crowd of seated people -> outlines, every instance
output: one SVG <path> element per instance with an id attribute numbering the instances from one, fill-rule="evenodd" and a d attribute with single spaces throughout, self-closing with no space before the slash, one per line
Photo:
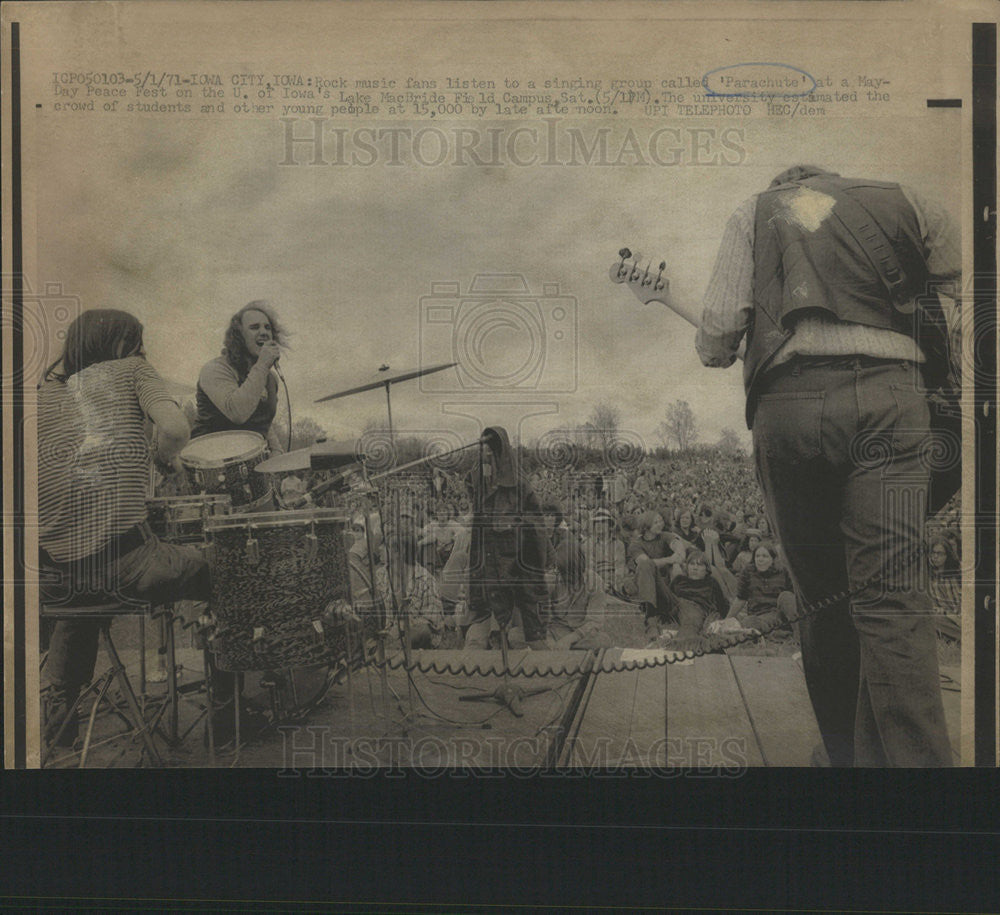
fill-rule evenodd
<path id="1" fill-rule="evenodd" d="M 708 452 L 662 458 L 646 457 L 637 468 L 564 472 L 542 465 L 525 476 L 541 505 L 550 547 L 545 578 L 550 596 L 546 612 L 549 646 L 585 648 L 604 643 L 601 630 L 610 613 L 641 611 L 647 640 L 682 646 L 698 642 L 719 628 L 765 631 L 768 641 L 795 642 L 797 604 L 778 544 L 763 513 L 762 498 L 749 457 Z M 380 545 L 380 563 L 399 566 L 396 605 L 409 608 L 411 640 L 416 647 L 462 646 L 467 596 L 464 574 L 467 568 L 472 505 L 463 473 L 437 471 L 395 481 L 383 491 L 383 514 L 392 514 L 398 543 L 388 551 Z M 940 620 L 940 634 L 958 640 L 960 600 L 958 510 L 954 502 L 928 526 L 927 580 Z M 363 520 L 371 510 L 368 496 L 348 495 L 349 508 Z"/>

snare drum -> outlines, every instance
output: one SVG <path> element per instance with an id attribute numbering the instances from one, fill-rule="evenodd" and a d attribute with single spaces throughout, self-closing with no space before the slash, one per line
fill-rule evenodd
<path id="1" fill-rule="evenodd" d="M 204 435 L 193 440 L 180 452 L 180 458 L 194 493 L 228 495 L 235 509 L 265 501 L 271 497 L 271 483 L 268 475 L 254 472 L 254 468 L 269 455 L 264 437 L 255 432 L 234 430 Z"/>
<path id="2" fill-rule="evenodd" d="M 220 669 L 237 672 L 283 669 L 327 663 L 350 657 L 353 663 L 363 657 L 362 648 L 367 634 L 375 635 L 375 620 L 364 621 L 352 612 L 347 558 L 349 521 L 345 513 L 333 510 L 312 510 L 217 516 L 206 521 L 206 557 L 210 565 L 212 585 L 212 612 L 218 623 L 212 645 Z"/>
<path id="3" fill-rule="evenodd" d="M 162 540 L 173 543 L 197 543 L 205 540 L 204 529 L 205 523 L 209 517 L 229 513 L 231 506 L 231 500 L 228 494 L 224 495 L 212 494 L 199 496 L 178 496 L 153 498 L 146 501 L 148 522 L 154 534 Z"/>

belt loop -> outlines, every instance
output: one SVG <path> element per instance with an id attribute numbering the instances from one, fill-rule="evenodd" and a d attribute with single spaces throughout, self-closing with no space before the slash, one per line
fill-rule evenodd
<path id="1" fill-rule="evenodd" d="M 791 374 L 795 377 L 801 376 L 802 366 L 800 361 L 797 360 L 793 362 Z"/>

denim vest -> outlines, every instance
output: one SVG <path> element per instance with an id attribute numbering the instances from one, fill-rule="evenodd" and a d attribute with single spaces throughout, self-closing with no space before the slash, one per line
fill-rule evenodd
<path id="1" fill-rule="evenodd" d="M 782 185 L 759 194 L 756 204 L 754 246 L 754 311 L 748 332 L 744 376 L 747 398 L 747 420 L 751 426 L 759 381 L 773 357 L 793 332 L 795 319 L 807 313 L 822 314 L 842 321 L 890 330 L 916 338 L 920 335 L 911 301 L 926 289 L 928 277 L 923 241 L 916 213 L 897 184 L 822 175 Z M 838 217 L 837 202 L 847 196 L 861 204 L 889 240 L 900 267 L 902 281 L 895 304 L 864 249 Z"/>

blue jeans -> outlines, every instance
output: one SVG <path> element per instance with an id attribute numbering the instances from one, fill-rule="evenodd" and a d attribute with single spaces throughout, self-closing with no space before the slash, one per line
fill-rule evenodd
<path id="1" fill-rule="evenodd" d="M 843 600 L 801 621 L 802 660 L 811 701 L 832 764 L 866 766 L 947 766 L 953 764 L 941 698 L 932 608 L 926 583 L 921 581 L 923 563 L 913 557 L 922 539 L 929 479 L 927 449 L 929 413 L 914 364 L 859 358 L 800 360 L 780 367 L 764 378 L 753 429 L 756 465 L 771 524 L 787 558 L 798 595 L 806 605 L 860 586 L 880 572 L 883 580 L 867 586 L 849 602 Z"/>
<path id="2" fill-rule="evenodd" d="M 208 564 L 198 551 L 192 547 L 170 544 L 153 537 L 140 546 L 101 569 L 101 577 L 115 583 L 114 594 L 118 597 L 139 602 L 168 603 L 183 599 L 207 601 L 210 596 L 210 582 Z M 82 686 L 90 680 L 94 671 L 101 620 L 90 618 L 58 619 L 53 629 L 49 645 L 48 670 L 53 689 L 62 702 L 73 702 Z M 63 582 L 72 582 L 76 578 L 71 565 L 54 563 L 45 558 L 46 567 L 61 574 Z M 63 596 L 68 604 L 73 604 L 71 593 Z"/>

